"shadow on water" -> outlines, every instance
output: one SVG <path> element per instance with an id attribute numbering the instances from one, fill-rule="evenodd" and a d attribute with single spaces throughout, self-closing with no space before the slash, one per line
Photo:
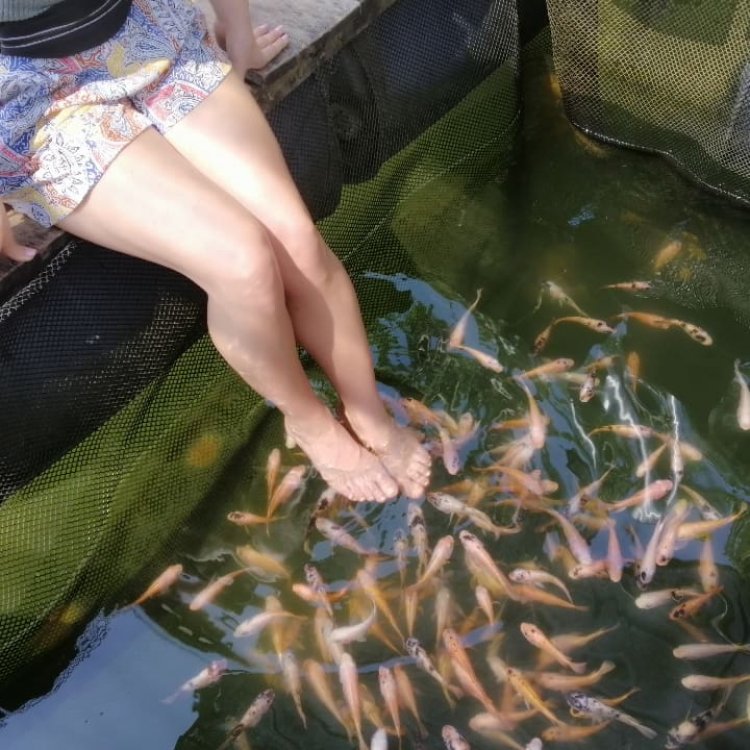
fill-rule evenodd
<path id="1" fill-rule="evenodd" d="M 490 450 L 524 435 L 524 427 L 502 432 L 490 429 L 491 423 L 524 416 L 528 397 L 511 375 L 553 357 L 572 357 L 580 374 L 587 363 L 610 356 L 594 399 L 579 401 L 580 379 L 535 380 L 531 390 L 549 424 L 545 448 L 534 452 L 527 466 L 560 486 L 553 495 L 562 503 L 609 470 L 598 497 L 605 502 L 629 497 L 649 481 L 669 477 L 673 468 L 667 450 L 643 480 L 635 472 L 659 439 L 636 440 L 590 431 L 615 423 L 645 425 L 694 447 L 693 460 L 686 457 L 682 484 L 702 494 L 724 516 L 750 501 L 750 436 L 737 428 L 733 361 L 739 359 L 750 377 L 750 305 L 745 288 L 750 254 L 746 214 L 704 195 L 656 159 L 600 146 L 571 128 L 563 116 L 546 46 L 540 41 L 526 51 L 524 139 L 509 172 L 496 181 L 442 205 L 431 257 L 414 256 L 414 274 L 394 273 L 387 263 L 356 270 L 358 290 L 377 302 L 369 310 L 374 358 L 385 397 L 418 397 L 427 407 L 457 419 L 469 412 L 480 428 L 461 449 L 462 475 L 451 478 L 437 458 L 432 485 L 435 491 L 462 478 L 480 486 L 493 459 Z M 292 648 L 298 659 L 319 658 L 311 608 L 292 593 L 291 583 L 304 581 L 304 564 L 313 561 L 332 591 L 343 591 L 364 562 L 359 555 L 331 544 L 316 531 L 306 534 L 312 508 L 324 486 L 313 476 L 272 525 L 245 530 L 226 522 L 229 510 L 263 511 L 267 497 L 263 469 L 270 447 L 284 445 L 279 419 L 265 420 L 255 442 L 232 463 L 201 509 L 180 531 L 174 547 L 185 571 L 175 587 L 137 609 L 116 610 L 90 625 L 84 636 L 97 642 L 47 697 L 6 718 L 1 735 L 13 747 L 40 747 L 57 733 L 69 733 L 78 748 L 110 747 L 194 750 L 218 747 L 256 694 L 270 685 L 278 691 L 273 710 L 249 735 L 252 748 L 349 748 L 346 731 L 304 685 L 305 730 L 280 677 L 275 648 Z M 579 611 L 496 598 L 497 625 L 488 628 L 476 606 L 473 583 L 459 543 L 444 571 L 443 586 L 452 596 L 452 625 L 471 642 L 470 657 L 482 684 L 496 700 L 503 692 L 486 659 L 493 649 L 511 666 L 534 671 L 538 653 L 520 634 L 519 624 L 532 621 L 550 635 L 613 629 L 574 655 L 593 669 L 610 660 L 615 666 L 590 692 L 611 698 L 637 687 L 621 708 L 658 733 L 652 740 L 617 722 L 582 743 L 558 743 L 560 747 L 660 749 L 670 728 L 713 703 L 715 694 L 685 690 L 679 681 L 688 674 L 750 675 L 750 655 L 738 653 L 693 663 L 674 659 L 672 649 L 699 636 L 736 643 L 750 642 L 750 522 L 746 516 L 712 536 L 722 590 L 691 619 L 692 634 L 666 616 L 671 606 L 642 610 L 633 603 L 640 593 L 631 564 L 619 584 L 602 579 L 566 580 L 564 560 L 549 561 L 550 542 L 564 539 L 546 514 L 523 511 L 521 532 L 498 539 L 476 531 L 504 571 L 530 561 L 565 579 Z M 413 683 L 428 736 L 420 740 L 415 721 L 404 711 L 405 747 L 441 748 L 441 725 L 454 723 L 477 749 L 499 746 L 467 728 L 480 703 L 466 697 L 450 709 L 439 686 L 407 657 L 401 637 L 382 615 L 378 621 L 388 645 L 372 636 L 349 647 L 385 725 L 391 724 L 378 692 L 378 665 L 402 664 Z M 407 500 L 342 509 L 335 517 L 365 548 L 383 554 L 375 573 L 402 630 L 406 629 L 394 544 L 399 532 L 408 535 Z M 282 562 L 288 574 L 241 575 L 206 608 L 191 612 L 189 602 L 207 582 L 238 569 L 237 548 L 247 543 Z M 542 291 L 544 281 L 555 281 L 587 314 L 612 321 L 615 333 L 603 336 L 573 325 L 556 327 L 542 357 L 530 354 L 532 341 L 555 317 L 576 313 Z M 697 587 L 701 539 L 681 545 L 670 565 L 658 569 L 649 590 Z M 290 635 L 233 636 L 237 624 L 262 610 L 270 594 L 299 618 Z M 490 372 L 465 353 L 447 350 L 447 336 L 479 289 L 484 293 L 467 329 L 465 343 L 497 358 L 506 367 L 503 374 Z M 633 309 L 687 320 L 710 331 L 715 344 L 703 347 L 678 330 L 656 330 L 612 316 Z M 613 517 L 626 559 L 638 556 L 632 533 L 645 545 L 653 532 L 655 517 L 641 519 L 628 510 Z M 213 659 L 226 658 L 229 670 L 218 682 L 165 704 L 161 701 Z M 436 597 L 428 588 L 421 600 L 414 633 L 437 660 Z M 472 526 L 466 519 L 449 518 L 423 503 L 430 542 Z M 745 749 L 750 735 L 742 726 L 693 747 Z M 421 227 L 417 216 L 370 239 L 391 248 Z M 522 745 L 550 725 L 537 715 L 508 731 Z M 747 710 L 747 685 L 735 689 L 719 722 L 741 717 Z M 480 504 L 497 524 L 511 524 L 513 509 L 490 498 Z M 601 286 L 632 279 L 649 280 L 652 288 L 635 296 Z M 607 530 L 584 529 L 595 558 L 607 555 Z M 362 617 L 349 610 L 352 594 L 334 605 L 334 619 L 339 626 Z M 549 708 L 571 723 L 563 695 L 549 692 Z M 147 579 L 135 582 L 116 602 L 122 607 L 142 590 Z M 640 355 L 640 377 L 634 380 L 626 364 L 632 351 Z M 303 460 L 294 450 L 283 451 L 284 471 Z M 335 666 L 324 663 L 334 694 L 340 696 Z M 31 677 L 16 695 L 30 695 L 40 686 Z M 406 574 L 408 582 L 417 576 L 413 549 Z M 439 446 L 439 434 L 428 425 L 427 439 Z M 138 730 L 122 731 L 123 722 L 140 722 Z"/>

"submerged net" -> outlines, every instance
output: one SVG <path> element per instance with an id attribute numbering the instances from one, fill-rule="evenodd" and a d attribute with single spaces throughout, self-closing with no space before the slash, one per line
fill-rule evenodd
<path id="1" fill-rule="evenodd" d="M 611 142 L 663 154 L 705 186 L 746 203 L 750 202 L 750 59 L 747 44 L 750 4 L 745 0 L 727 0 L 723 2 L 674 2 L 646 0 L 548 0 L 548 5 L 556 69 L 559 75 L 567 113 L 574 123 L 586 132 Z"/>
<path id="2" fill-rule="evenodd" d="M 175 273 L 72 240 L 52 259 L 40 276 L 0 306 L 0 556 L 0 683 L 31 663 L 54 675 L 71 655 L 55 651 L 140 570 L 147 578 L 167 559 L 185 520 L 216 485 L 240 448 L 253 438 L 259 457 L 280 440 L 280 423 L 257 395 L 249 391 L 219 358 L 205 334 L 205 299 L 200 291 Z M 518 47 L 515 3 L 508 0 L 445 0 L 428 3 L 402 0 L 276 108 L 270 116 L 300 187 L 325 236 L 352 273 L 370 333 L 377 345 L 379 315 L 403 305 L 403 295 L 393 286 L 379 283 L 377 273 L 410 273 L 435 263 L 429 252 L 444 208 L 500 172 L 510 152 L 518 119 L 517 65 Z"/>

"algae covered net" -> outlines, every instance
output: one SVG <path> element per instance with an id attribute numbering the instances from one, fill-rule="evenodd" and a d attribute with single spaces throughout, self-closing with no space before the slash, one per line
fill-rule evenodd
<path id="1" fill-rule="evenodd" d="M 750 64 L 747 47 L 747 31 L 750 20 L 750 4 L 742 0 L 715 2 L 668 0 L 549 0 L 548 6 L 556 65 L 570 118 L 586 132 L 618 144 L 653 151 L 668 157 L 694 178 L 720 193 L 747 203 L 750 199 L 750 141 L 747 136 L 750 119 Z"/>

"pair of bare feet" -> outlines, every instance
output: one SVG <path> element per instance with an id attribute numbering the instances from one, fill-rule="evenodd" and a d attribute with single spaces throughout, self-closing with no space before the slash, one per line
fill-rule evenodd
<path id="1" fill-rule="evenodd" d="M 349 415 L 348 422 L 357 439 L 331 416 L 330 422 L 306 429 L 286 418 L 286 431 L 307 455 L 322 477 L 335 491 L 353 501 L 368 501 L 385 502 L 394 498 L 401 492 L 412 499 L 423 496 L 429 482 L 431 461 L 430 456 L 412 431 L 398 426 L 387 417 L 374 423 L 355 419 Z"/>

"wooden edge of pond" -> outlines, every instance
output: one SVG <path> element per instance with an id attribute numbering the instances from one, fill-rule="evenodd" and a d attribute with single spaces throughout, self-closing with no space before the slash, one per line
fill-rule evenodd
<path id="1" fill-rule="evenodd" d="M 261 71 L 247 71 L 246 80 L 261 107 L 266 111 L 283 99 L 312 74 L 322 62 L 332 57 L 397 0 L 252 0 L 250 6 L 254 24 L 282 25 L 288 32 L 290 39 L 289 47 Z M 0 304 L 33 278 L 44 266 L 48 258 L 66 242 L 65 234 L 57 228 L 45 229 L 21 214 L 11 211 L 10 220 L 18 242 L 38 249 L 39 255 L 28 263 L 18 264 L 0 256 Z M 213 26 L 214 13 L 209 0 L 196 0 Z"/>

